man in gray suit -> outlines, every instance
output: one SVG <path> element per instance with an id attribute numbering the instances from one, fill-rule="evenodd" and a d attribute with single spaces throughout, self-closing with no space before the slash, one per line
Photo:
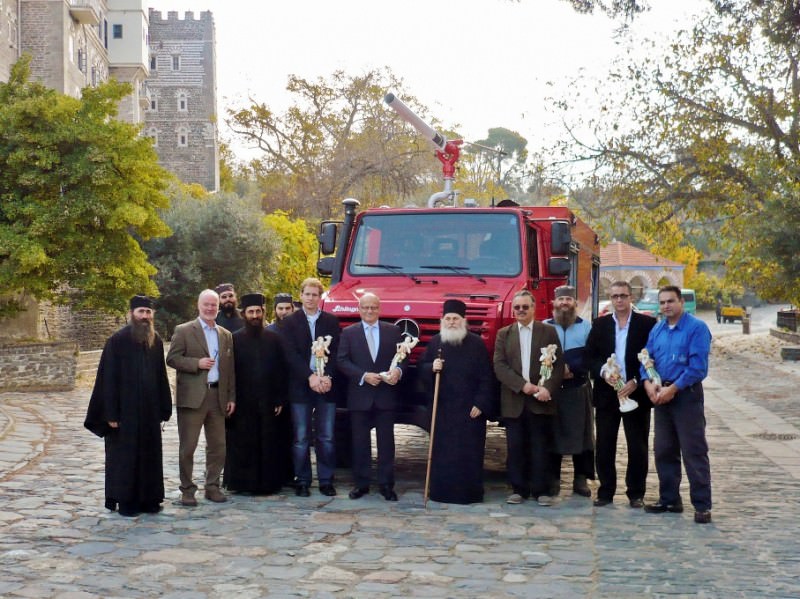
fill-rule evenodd
<path id="1" fill-rule="evenodd" d="M 181 502 L 184 506 L 197 506 L 195 495 L 197 488 L 193 480 L 193 460 L 201 429 L 205 430 L 206 448 L 205 497 L 211 501 L 220 503 L 228 500 L 220 489 L 220 477 L 226 458 L 225 429 L 225 417 L 233 414 L 235 407 L 235 382 L 232 335 L 228 330 L 217 325 L 215 321 L 219 308 L 219 296 L 214 290 L 206 289 L 198 295 L 198 319 L 176 326 L 165 362 L 177 371 L 176 403 L 178 418 L 180 487 L 182 493 Z"/>
<path id="2" fill-rule="evenodd" d="M 553 398 L 563 379 L 564 365 L 562 350 L 554 328 L 534 320 L 535 300 L 527 290 L 521 290 L 513 296 L 512 307 L 517 322 L 501 329 L 496 338 L 493 361 L 495 374 L 501 384 L 501 415 L 506 427 L 508 477 L 513 490 L 506 502 L 517 505 L 532 496 L 542 506 L 552 505 L 552 498 L 548 495 L 549 479 L 549 467 L 548 452 L 553 449 L 553 418 L 557 411 Z M 539 386 L 541 349 L 551 344 L 557 345 L 551 376 Z"/>

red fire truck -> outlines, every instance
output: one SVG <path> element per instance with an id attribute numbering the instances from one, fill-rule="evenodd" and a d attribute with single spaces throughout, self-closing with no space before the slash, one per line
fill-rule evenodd
<path id="1" fill-rule="evenodd" d="M 443 301 L 456 297 L 466 303 L 469 330 L 483 337 L 491 357 L 497 330 L 514 321 L 511 305 L 514 292 L 527 288 L 536 300 L 536 320 L 549 319 L 554 288 L 564 284 L 574 285 L 578 291 L 579 314 L 586 319 L 596 316 L 599 282 L 599 245 L 597 235 L 566 207 L 523 207 L 507 201 L 491 207 L 435 207 L 438 200 L 453 191 L 447 186 L 424 208 L 376 208 L 358 212 L 355 199 L 344 199 L 344 220 L 322 222 L 319 235 L 320 247 L 319 275 L 331 277 L 331 285 L 322 303 L 325 310 L 337 315 L 343 328 L 359 320 L 358 299 L 366 292 L 373 292 L 381 299 L 381 319 L 396 324 L 420 341 L 405 366 L 402 384 L 403 407 L 397 415 L 397 422 L 429 428 L 428 399 L 415 379 L 415 363 L 433 335 L 438 333 Z M 442 141 L 442 154 L 446 154 L 446 145 L 453 142 Z"/>

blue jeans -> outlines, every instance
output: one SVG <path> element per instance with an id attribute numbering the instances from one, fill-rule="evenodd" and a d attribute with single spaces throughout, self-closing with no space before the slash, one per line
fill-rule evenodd
<path id="1" fill-rule="evenodd" d="M 310 457 L 310 436 L 312 432 L 312 414 L 314 419 L 315 449 L 318 481 L 320 485 L 328 485 L 333 483 L 335 463 L 334 427 L 336 410 L 336 403 L 315 398 L 306 403 L 291 403 L 291 410 L 294 438 L 293 437 L 292 455 L 296 480 L 297 484 L 309 486 L 312 479 L 312 473 Z"/>

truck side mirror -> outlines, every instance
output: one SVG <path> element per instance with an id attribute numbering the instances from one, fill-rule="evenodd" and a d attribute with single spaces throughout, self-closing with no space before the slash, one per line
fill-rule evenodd
<path id="1" fill-rule="evenodd" d="M 337 223 L 333 222 L 323 222 L 320 226 L 320 231 L 318 238 L 321 253 L 326 255 L 331 254 L 335 251 L 338 231 Z"/>
<path id="2" fill-rule="evenodd" d="M 572 241 L 570 228 L 570 224 L 565 221 L 556 221 L 551 224 L 551 253 L 555 255 L 565 255 L 569 253 L 570 247 Z"/>
<path id="3" fill-rule="evenodd" d="M 332 255 L 327 257 L 324 257 L 318 260 L 317 265 L 317 269 L 318 275 L 323 276 L 331 276 L 333 272 L 335 259 Z"/>
<path id="4" fill-rule="evenodd" d="M 550 257 L 548 260 L 548 270 L 550 275 L 557 276 L 564 276 L 570 274 L 571 270 L 571 264 L 569 259 L 565 257 Z"/>

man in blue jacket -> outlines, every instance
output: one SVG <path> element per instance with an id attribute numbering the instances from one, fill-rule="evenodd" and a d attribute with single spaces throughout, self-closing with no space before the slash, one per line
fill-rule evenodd
<path id="1" fill-rule="evenodd" d="M 592 323 L 577 316 L 577 292 L 574 286 L 565 285 L 555 288 L 553 306 L 553 318 L 544 322 L 555 327 L 564 355 L 564 374 L 560 388 L 555 395 L 557 414 L 555 422 L 555 450 L 551 455 L 551 496 L 559 493 L 562 456 L 571 454 L 574 468 L 573 492 L 584 497 L 592 497 L 587 480 L 594 480 L 594 426 L 591 387 L 586 359 L 586 344 Z"/>
<path id="2" fill-rule="evenodd" d="M 711 522 L 711 493 L 710 466 L 705 431 L 704 398 L 702 380 L 707 376 L 711 337 L 710 331 L 705 323 L 684 311 L 684 303 L 680 288 L 666 285 L 659 290 L 659 307 L 663 318 L 650 332 L 646 347 L 661 381 L 654 381 L 643 364 L 641 374 L 648 395 L 655 407 L 655 436 L 654 440 L 655 462 L 659 480 L 659 501 L 644 506 L 647 513 L 682 512 L 683 506 L 679 490 L 681 479 L 681 456 L 684 461 L 690 488 L 690 498 L 695 510 L 694 521 L 702 524 Z"/>

